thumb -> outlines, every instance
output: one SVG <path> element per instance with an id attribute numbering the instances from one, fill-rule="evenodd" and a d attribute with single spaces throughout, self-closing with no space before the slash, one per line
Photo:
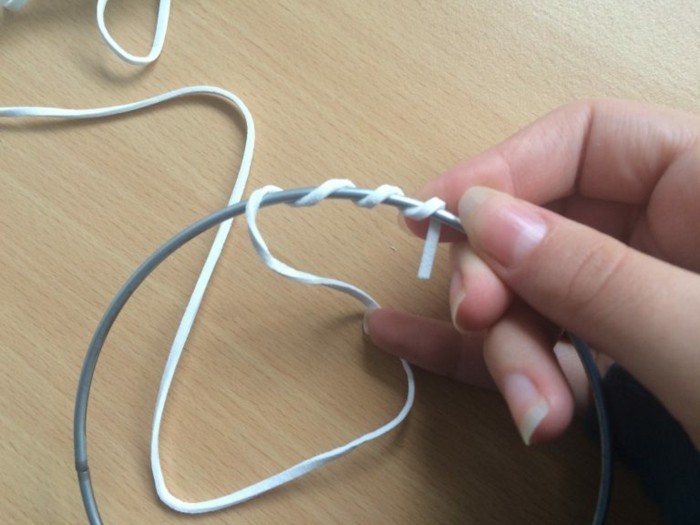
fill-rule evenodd
<path id="1" fill-rule="evenodd" d="M 700 308 L 700 276 L 639 252 L 598 231 L 506 194 L 482 187 L 472 187 L 460 199 L 459 214 L 472 247 L 515 294 L 544 316 L 587 340 L 592 346 L 616 360 L 650 390 L 688 430 L 696 444 L 700 443 L 700 389 L 697 382 L 700 375 L 700 353 L 696 347 L 700 337 L 700 325 L 695 318 Z"/>

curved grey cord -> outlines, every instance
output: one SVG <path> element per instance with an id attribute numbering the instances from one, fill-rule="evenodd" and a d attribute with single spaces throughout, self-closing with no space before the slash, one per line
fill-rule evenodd
<path id="1" fill-rule="evenodd" d="M 593 521 L 593 525 L 602 525 L 606 523 L 613 480 L 614 455 L 612 445 L 612 433 L 603 390 L 602 379 L 589 347 L 584 341 L 571 332 L 566 332 L 567 336 L 573 344 L 579 356 L 590 384 L 595 407 L 600 439 L 601 459 L 600 481 L 596 507 Z"/>
<path id="2" fill-rule="evenodd" d="M 90 475 L 87 453 L 87 412 L 90 390 L 98 359 L 110 330 L 122 309 L 135 291 L 160 264 L 183 245 L 209 229 L 229 219 L 245 213 L 247 202 L 243 201 L 217 211 L 205 217 L 178 233 L 160 247 L 140 265 L 119 290 L 106 310 L 96 329 L 88 348 L 79 377 L 74 414 L 74 447 L 76 471 L 86 514 L 91 525 L 102 525 Z M 588 374 L 594 394 L 600 424 L 601 440 L 604 450 L 609 442 L 609 427 L 602 394 L 602 386 L 590 352 L 582 341 L 570 334 Z M 594 525 L 601 525 L 605 522 L 612 474 L 612 455 L 603 453 L 602 479 Z M 309 193 L 315 188 L 302 188 L 271 193 L 264 197 L 261 207 L 293 202 Z M 356 188 L 340 189 L 327 198 L 358 201 L 374 190 Z M 447 211 L 439 210 L 432 217 L 441 223 L 463 233 L 459 219 Z M 397 195 L 387 199 L 384 203 L 402 209 L 415 206 L 421 201 Z M 592 376 L 588 368 L 592 366 L 594 371 Z M 602 435 L 605 431 L 607 439 Z"/>

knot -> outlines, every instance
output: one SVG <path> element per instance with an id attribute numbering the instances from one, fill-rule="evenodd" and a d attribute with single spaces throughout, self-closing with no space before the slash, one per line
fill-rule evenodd
<path id="1" fill-rule="evenodd" d="M 418 279 L 429 279 L 431 274 L 439 240 L 441 225 L 438 221 L 432 218 L 437 212 L 445 209 L 445 202 L 436 197 L 424 202 L 418 202 L 414 205 L 399 209 L 401 213 L 408 218 L 418 221 L 431 218 L 425 240 L 418 272 Z M 306 207 L 315 205 L 341 189 L 356 188 L 355 184 L 347 179 L 330 179 L 310 191 L 304 196 L 289 205 L 296 207 Z M 385 184 L 380 186 L 355 202 L 358 207 L 371 208 L 383 203 L 393 196 L 406 196 L 400 187 Z M 280 188 L 269 186 L 266 192 L 282 190 Z"/>

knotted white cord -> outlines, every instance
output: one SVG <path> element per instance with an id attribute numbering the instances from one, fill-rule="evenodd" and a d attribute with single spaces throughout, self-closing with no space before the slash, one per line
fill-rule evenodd
<path id="1" fill-rule="evenodd" d="M 305 196 L 290 205 L 297 207 L 307 207 L 317 204 L 331 195 L 338 190 L 346 188 L 356 188 L 355 184 L 347 179 L 330 179 L 312 190 Z M 431 219 L 425 242 L 418 273 L 418 279 L 429 279 L 432 271 L 432 267 L 437 249 L 441 227 L 438 221 Z M 359 207 L 372 208 L 384 202 L 392 196 L 404 196 L 402 189 L 396 186 L 384 184 L 374 190 L 369 194 L 354 203 Z M 437 211 L 445 209 L 445 202 L 436 197 L 413 206 L 401 209 L 402 214 L 415 220 L 423 220 L 433 216 Z M 256 193 L 260 193 L 260 199 L 267 194 L 282 189 L 275 186 L 268 186 L 253 193 L 247 206 L 246 214 L 249 232 L 253 226 L 256 232 L 255 217 L 259 203 L 255 207 L 255 213 L 251 215 L 249 211 L 251 207 L 250 200 L 257 200 Z M 271 257 L 268 251 L 258 250 L 257 243 L 261 243 L 266 248 L 265 244 L 260 235 L 253 236 L 251 231 L 251 239 L 263 261 L 274 271 L 286 275 L 267 263 L 267 257 Z M 355 291 L 351 293 L 349 288 L 346 292 L 354 296 Z M 367 306 L 363 299 L 356 297 Z M 323 284 L 314 282 L 309 284 Z"/>
<path id="2" fill-rule="evenodd" d="M 162 470 L 158 445 L 162 414 L 176 368 L 166 368 L 158 395 L 158 406 L 152 435 L 151 462 L 157 492 L 164 504 L 179 512 L 197 514 L 219 510 L 239 504 L 291 481 L 345 455 L 361 445 L 377 438 L 396 428 L 407 416 L 411 409 L 415 398 L 415 381 L 409 364 L 401 358 L 401 363 L 407 379 L 407 391 L 405 403 L 398 414 L 384 425 L 345 444 L 312 457 L 265 479 L 224 496 L 202 501 L 190 502 L 179 499 L 170 492 L 166 484 Z M 305 284 L 325 286 L 349 295 L 361 302 L 368 309 L 375 309 L 380 306 L 369 294 L 345 281 L 319 276 L 298 270 L 281 261 L 272 255 L 257 225 L 257 214 L 266 195 L 282 190 L 275 186 L 266 186 L 253 192 L 246 203 L 246 221 L 252 244 L 264 263 L 273 271 L 292 280 Z M 291 204 L 296 207 L 313 206 L 340 189 L 356 187 L 351 181 L 344 179 L 330 179 Z M 385 201 L 393 195 L 404 195 L 397 186 L 383 185 L 355 203 L 359 206 L 371 208 Z M 418 219 L 427 218 L 446 205 L 439 199 L 432 199 L 401 211 L 406 215 Z M 435 254 L 436 243 L 426 241 L 420 268 L 431 268 Z"/>

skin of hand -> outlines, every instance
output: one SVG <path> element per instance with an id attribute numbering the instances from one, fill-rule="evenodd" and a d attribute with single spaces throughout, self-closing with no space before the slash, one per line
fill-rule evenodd
<path id="1" fill-rule="evenodd" d="M 482 386 L 498 387 L 526 444 L 554 439 L 566 429 L 574 414 L 575 398 L 584 398 L 585 377 L 570 349 L 556 344 L 564 328 L 578 334 L 595 349 L 600 365 L 617 361 L 651 391 L 687 431 L 695 445 L 700 446 L 700 230 L 700 118 L 689 114 L 626 101 L 594 100 L 575 103 L 558 109 L 493 148 L 432 180 L 419 193 L 420 199 L 438 195 L 461 220 L 470 242 L 452 230 L 443 232 L 442 240 L 452 241 L 450 300 L 452 323 L 422 318 L 398 311 L 380 310 L 369 313 L 364 321 L 370 338 L 378 347 L 431 371 Z M 426 224 L 407 222 L 411 231 L 424 236 Z"/>

